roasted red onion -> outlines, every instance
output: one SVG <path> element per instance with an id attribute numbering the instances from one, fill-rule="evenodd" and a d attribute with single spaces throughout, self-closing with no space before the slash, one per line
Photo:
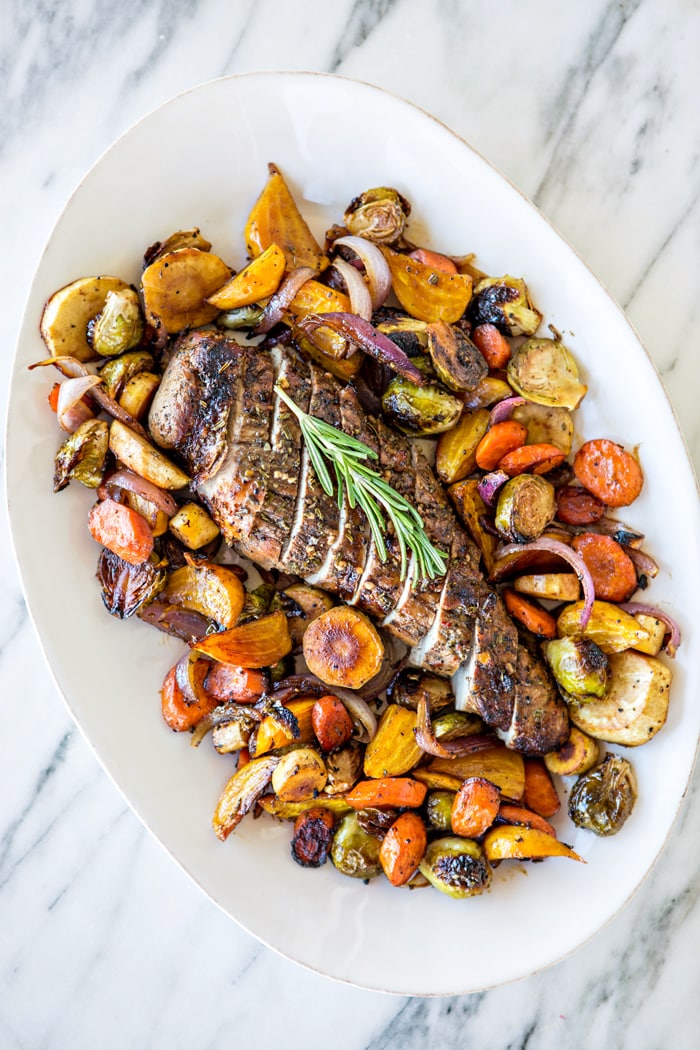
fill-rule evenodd
<path id="1" fill-rule="evenodd" d="M 483 476 L 479 481 L 477 487 L 479 495 L 488 508 L 492 509 L 496 506 L 498 499 L 498 494 L 501 488 L 509 479 L 509 475 L 504 470 L 495 470 Z"/>
<path id="2" fill-rule="evenodd" d="M 359 236 L 348 235 L 338 238 L 334 243 L 334 247 L 344 246 L 353 250 L 363 263 L 367 277 L 373 310 L 378 309 L 385 302 L 391 287 L 391 276 L 388 264 L 379 248 L 371 242 Z"/>
<path id="3" fill-rule="evenodd" d="M 640 614 L 652 617 L 657 619 L 664 623 L 669 629 L 670 634 L 665 645 L 665 650 L 670 657 L 675 657 L 677 649 L 681 643 L 681 634 L 679 626 L 673 618 L 666 613 L 653 606 L 642 603 L 632 602 L 621 603 L 619 607 L 631 615 Z"/>
<path id="4" fill-rule="evenodd" d="M 177 509 L 177 504 L 172 495 L 126 468 L 122 468 L 108 478 L 101 487 L 106 491 L 107 495 L 111 496 L 116 492 L 124 490 L 134 492 L 155 505 L 169 517 L 173 516 Z"/>
<path id="5" fill-rule="evenodd" d="M 426 382 L 422 374 L 401 349 L 391 340 L 376 329 L 370 322 L 350 313 L 339 312 L 309 315 L 299 322 L 299 328 L 306 333 L 310 333 L 320 326 L 328 327 L 347 339 L 356 347 L 380 361 L 396 372 L 418 385 L 422 385 Z"/>
<path id="6" fill-rule="evenodd" d="M 205 657 L 194 651 L 189 651 L 177 662 L 175 672 L 176 682 L 186 704 L 190 705 L 198 703 L 207 698 L 202 687 L 198 687 L 196 676 L 196 665 Z"/>
<path id="7" fill-rule="evenodd" d="M 490 427 L 498 423 L 509 419 L 514 408 L 519 405 L 526 403 L 526 398 L 518 396 L 508 397 L 497 403 L 492 409 L 490 414 L 489 423 Z"/>
<path id="8" fill-rule="evenodd" d="M 509 544 L 497 552 L 498 559 L 527 552 L 538 551 L 544 551 L 560 557 L 570 565 L 580 580 L 583 589 L 584 603 L 580 619 L 580 625 L 583 630 L 589 622 L 595 596 L 594 584 L 590 573 L 582 557 L 565 544 L 556 540 L 542 537 L 524 544 Z"/>
<path id="9" fill-rule="evenodd" d="M 416 742 L 423 751 L 436 757 L 449 758 L 463 757 L 468 754 L 492 748 L 497 744 L 496 738 L 491 734 L 476 734 L 448 740 L 441 742 L 435 737 L 430 717 L 428 699 L 422 695 L 418 701 L 417 714 L 417 723 L 415 732 Z"/>
<path id="10" fill-rule="evenodd" d="M 333 262 L 333 266 L 343 279 L 350 301 L 350 308 L 352 313 L 357 315 L 367 321 L 371 321 L 373 310 L 370 292 L 362 276 L 354 266 L 338 256 Z"/>
<path id="11" fill-rule="evenodd" d="M 202 614 L 165 602 L 156 600 L 140 607 L 136 613 L 139 619 L 156 627 L 163 632 L 190 643 L 202 638 L 206 635 L 211 626 L 212 622 Z"/>
<path id="12" fill-rule="evenodd" d="M 658 564 L 647 554 L 637 549 L 626 544 L 621 544 L 624 550 L 633 562 L 636 568 L 649 577 L 654 578 L 657 576 L 659 569 Z"/>
<path id="13" fill-rule="evenodd" d="M 303 266 L 295 269 L 286 277 L 277 291 L 270 299 L 259 322 L 253 331 L 255 335 L 267 333 L 276 324 L 283 319 L 284 313 L 296 296 L 301 287 L 309 280 L 315 277 L 316 273 L 312 268 Z"/>
<path id="14" fill-rule="evenodd" d="M 44 359 L 29 366 L 29 370 L 39 367 L 53 365 L 65 376 L 71 379 L 82 377 L 96 379 L 89 391 L 102 410 L 122 422 L 136 433 L 150 441 L 150 437 L 142 425 L 116 401 L 107 394 L 102 385 L 102 380 L 98 377 L 94 376 L 80 360 L 68 355 L 61 355 L 54 358 Z"/>
<path id="15" fill-rule="evenodd" d="M 80 425 L 88 419 L 94 418 L 94 414 L 84 399 L 85 395 L 101 383 L 101 379 L 93 374 L 64 380 L 60 385 L 57 407 L 57 420 L 62 429 L 72 434 Z"/>

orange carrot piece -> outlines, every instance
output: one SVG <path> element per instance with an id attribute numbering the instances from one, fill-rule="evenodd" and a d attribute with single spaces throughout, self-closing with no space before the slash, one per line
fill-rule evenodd
<path id="1" fill-rule="evenodd" d="M 408 882 L 418 867 L 427 848 L 427 832 L 423 821 L 416 813 L 406 812 L 399 816 L 389 829 L 382 842 L 379 858 L 384 872 L 391 885 L 400 886 Z"/>
<path id="2" fill-rule="evenodd" d="M 489 429 L 477 446 L 475 456 L 477 465 L 482 469 L 488 471 L 495 469 L 506 454 L 525 444 L 527 429 L 523 424 L 515 420 L 506 420 L 495 424 Z"/>
<path id="3" fill-rule="evenodd" d="M 565 524 L 582 525 L 596 523 L 605 514 L 605 506 L 599 499 L 582 487 L 571 485 L 564 485 L 556 489 L 557 519 Z"/>
<path id="4" fill-rule="evenodd" d="M 57 382 L 53 384 L 53 385 L 47 397 L 49 405 L 54 413 L 57 413 L 58 409 L 58 402 L 61 384 Z"/>
<path id="5" fill-rule="evenodd" d="M 446 273 L 455 274 L 458 272 L 456 265 L 450 258 L 440 253 L 424 248 L 419 248 L 409 253 L 409 257 L 415 259 L 425 265 Z"/>
<path id="6" fill-rule="evenodd" d="M 250 752 L 247 747 L 239 749 L 237 753 L 238 755 L 237 770 L 244 768 L 251 760 Z"/>
<path id="7" fill-rule="evenodd" d="M 539 758 L 525 758 L 524 762 L 525 772 L 525 789 L 523 799 L 525 806 L 541 816 L 547 818 L 556 814 L 560 808 L 561 804 L 552 778 L 543 761 Z"/>
<path id="8" fill-rule="evenodd" d="M 506 454 L 498 463 L 498 468 L 503 470 L 512 477 L 526 472 L 538 475 L 544 474 L 558 466 L 564 461 L 565 455 L 560 449 L 553 445 L 545 443 L 524 445 Z"/>
<path id="9" fill-rule="evenodd" d="M 641 468 L 636 458 L 621 446 L 608 439 L 596 439 L 587 442 L 579 449 L 574 458 L 573 466 L 574 474 L 581 484 L 605 504 L 610 507 L 622 507 L 631 504 L 640 494 L 644 480 Z"/>
<path id="10" fill-rule="evenodd" d="M 483 324 L 476 327 L 470 336 L 491 369 L 502 369 L 506 367 L 511 357 L 511 348 L 506 338 L 497 327 L 491 324 Z"/>
<path id="11" fill-rule="evenodd" d="M 465 780 L 454 798 L 451 813 L 451 821 L 453 832 L 457 835 L 472 838 L 480 836 L 492 825 L 498 814 L 501 800 L 498 787 L 484 777 L 472 777 Z"/>
<path id="12" fill-rule="evenodd" d="M 536 635 L 543 638 L 552 639 L 556 637 L 557 630 L 556 619 L 536 603 L 527 599 L 511 588 L 505 588 L 502 593 L 505 605 L 510 615 L 521 623 L 529 630 Z"/>
<path id="13" fill-rule="evenodd" d="M 355 809 L 363 809 L 369 807 L 401 807 L 416 808 L 423 803 L 427 790 L 426 785 L 407 777 L 388 777 L 376 779 L 360 781 L 345 797 L 346 802 Z"/>
<path id="14" fill-rule="evenodd" d="M 542 831 L 550 835 L 556 837 L 556 833 L 553 827 L 540 815 L 525 808 L 506 803 L 503 803 L 500 807 L 497 819 L 497 823 L 502 823 L 521 826 Z"/>
<path id="15" fill-rule="evenodd" d="M 260 670 L 248 669 L 229 664 L 218 663 L 211 666 L 206 681 L 205 686 L 207 693 L 216 699 L 218 703 L 231 702 L 242 704 L 253 704 L 265 693 L 267 685 L 267 678 Z"/>
<path id="16" fill-rule="evenodd" d="M 639 585 L 634 564 L 621 545 L 610 536 L 590 533 L 583 533 L 573 539 L 571 546 L 582 558 L 588 569 L 593 580 L 596 599 L 614 602 L 626 602 Z"/>
<path id="17" fill-rule="evenodd" d="M 173 731 L 180 732 L 191 730 L 208 714 L 217 706 L 217 701 L 207 696 L 204 690 L 204 683 L 208 670 L 208 661 L 202 660 L 195 665 L 194 673 L 197 698 L 196 702 L 188 703 L 178 685 L 176 678 L 176 670 L 174 666 L 166 675 L 161 692 L 162 715 L 166 723 Z"/>
<path id="18" fill-rule="evenodd" d="M 353 722 L 344 704 L 336 696 L 328 695 L 320 698 L 314 705 L 311 716 L 312 727 L 322 749 L 327 752 L 343 747 L 351 739 L 353 732 Z"/>
<path id="19" fill-rule="evenodd" d="M 109 498 L 94 505 L 90 511 L 88 518 L 89 531 L 96 541 L 130 564 L 139 565 L 149 558 L 153 550 L 154 542 L 152 530 L 144 518 L 138 512 Z"/>

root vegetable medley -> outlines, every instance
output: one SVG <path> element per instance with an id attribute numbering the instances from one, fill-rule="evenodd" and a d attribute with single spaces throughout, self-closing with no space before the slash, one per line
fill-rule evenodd
<path id="1" fill-rule="evenodd" d="M 635 804 L 635 777 L 626 758 L 603 754 L 602 742 L 631 747 L 648 742 L 666 721 L 671 675 L 666 662 L 681 641 L 674 620 L 651 605 L 630 601 L 658 572 L 638 532 L 608 514 L 635 501 L 645 481 L 636 453 L 600 435 L 574 448 L 573 412 L 586 394 L 575 359 L 559 338 L 537 336 L 543 320 L 523 279 L 482 274 L 471 255 L 453 259 L 410 241 L 410 202 L 396 190 L 382 186 L 359 194 L 319 246 L 278 169 L 271 164 L 269 179 L 251 212 L 243 234 L 250 262 L 236 273 L 198 230 L 179 231 L 147 249 L 138 291 L 117 277 L 81 277 L 53 294 L 44 311 L 40 331 L 61 378 L 47 398 L 66 436 L 55 457 L 55 492 L 76 481 L 96 491 L 86 526 L 101 548 L 97 573 L 107 611 L 121 620 L 134 615 L 188 644 L 162 684 L 162 717 L 171 729 L 211 743 L 233 769 L 214 811 L 213 830 L 224 841 L 249 811 L 293 822 L 292 858 L 303 867 L 331 864 L 344 875 L 367 880 L 383 873 L 392 887 L 429 885 L 454 898 L 473 896 L 490 886 L 492 867 L 506 859 L 581 858 L 556 837 L 557 777 L 576 777 L 568 812 L 575 824 L 606 836 L 618 831 Z M 184 346 L 210 371 L 174 369 Z M 208 413 L 183 430 L 182 403 L 197 403 Z M 435 475 L 412 441 L 433 439 Z M 259 556 L 244 569 L 230 552 L 250 554 L 253 536 Z M 268 415 L 266 441 L 259 435 L 264 401 Z"/>

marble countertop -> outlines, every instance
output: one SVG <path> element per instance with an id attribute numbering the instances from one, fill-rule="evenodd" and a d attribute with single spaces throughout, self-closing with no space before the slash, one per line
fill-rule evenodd
<path id="1" fill-rule="evenodd" d="M 0 8 L 0 194 L 5 250 L 1 255 L 3 384 L 5 390 L 25 296 L 45 240 L 63 205 L 80 178 L 115 136 L 172 94 L 217 75 L 253 70 L 300 69 L 339 72 L 389 89 L 432 112 L 484 153 L 528 195 L 573 244 L 628 312 L 663 377 L 696 464 L 700 453 L 700 417 L 695 406 L 700 370 L 693 343 L 698 323 L 700 125 L 698 121 L 700 6 L 696 0 L 596 0 L 574 5 L 551 0 L 437 0 L 429 4 L 416 0 L 241 0 L 225 5 L 213 0 L 67 0 L 63 4 L 8 1 Z M 0 650 L 4 733 L 0 745 L 0 1048 L 278 1046 L 306 1049 L 331 1042 L 338 1050 L 417 1050 L 424 1047 L 553 1048 L 689 1048 L 697 1045 L 700 815 L 698 772 L 662 858 L 628 907 L 585 948 L 544 973 L 493 991 L 448 999 L 399 999 L 342 986 L 298 967 L 255 942 L 209 903 L 140 825 L 73 725 L 45 667 L 24 607 L 3 516 Z"/>

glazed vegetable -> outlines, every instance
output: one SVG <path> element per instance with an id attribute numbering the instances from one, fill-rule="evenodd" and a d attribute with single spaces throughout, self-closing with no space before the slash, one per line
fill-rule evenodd
<path id="1" fill-rule="evenodd" d="M 301 814 L 295 819 L 294 832 L 291 844 L 291 853 L 294 860 L 303 867 L 317 868 L 326 863 L 332 841 L 332 835 L 335 821 L 331 812 L 327 809 L 314 807 Z"/>
<path id="2" fill-rule="evenodd" d="M 415 732 L 417 721 L 415 712 L 407 708 L 394 703 L 388 705 L 381 717 L 376 734 L 367 746 L 364 761 L 364 771 L 366 776 L 374 778 L 399 776 L 409 771 L 417 765 L 423 754 L 416 741 Z"/>
<path id="3" fill-rule="evenodd" d="M 260 619 L 199 639 L 194 643 L 196 648 L 213 659 L 247 668 L 271 667 L 291 651 L 292 645 L 286 619 L 283 613 L 278 611 Z"/>
<path id="4" fill-rule="evenodd" d="M 487 509 L 479 493 L 479 483 L 474 479 L 466 479 L 451 486 L 448 490 L 448 495 L 454 504 L 459 516 L 481 552 L 487 574 L 490 576 L 494 568 L 497 539 L 492 533 L 484 528 L 483 522 Z"/>
<path id="5" fill-rule="evenodd" d="M 572 447 L 574 431 L 574 425 L 571 413 L 568 409 L 560 407 L 533 403 L 528 401 L 514 407 L 512 417 L 526 426 L 527 432 L 526 445 L 546 444 L 554 446 L 567 456 L 570 452 Z"/>
<path id="6" fill-rule="evenodd" d="M 401 237 L 404 231 L 406 221 L 411 211 L 410 202 L 395 189 L 388 187 L 377 187 L 366 191 L 351 201 L 346 210 L 343 219 L 346 227 L 353 235 L 362 237 L 374 243 L 388 245 L 395 244 Z"/>
<path id="7" fill-rule="evenodd" d="M 254 304 L 273 295 L 281 283 L 286 264 L 284 252 L 277 244 L 273 243 L 213 294 L 208 297 L 207 301 L 219 310 L 227 311 Z"/>
<path id="8" fill-rule="evenodd" d="M 451 826 L 454 834 L 468 838 L 479 837 L 492 825 L 499 811 L 500 803 L 500 792 L 494 784 L 482 777 L 471 777 L 464 781 L 454 798 L 451 813 Z"/>
<path id="9" fill-rule="evenodd" d="M 441 269 L 428 266 L 417 260 L 384 247 L 383 252 L 391 271 L 392 289 L 402 307 L 413 317 L 430 323 L 441 321 L 452 324 L 461 318 L 471 298 L 473 281 L 469 275 L 444 273 Z"/>
<path id="10" fill-rule="evenodd" d="M 281 757 L 272 774 L 272 787 L 277 797 L 283 802 L 296 802 L 311 798 L 316 798 L 325 786 L 327 778 L 325 763 L 317 751 L 307 747 L 301 747 L 289 751 Z"/>
<path id="11" fill-rule="evenodd" d="M 183 487 L 189 483 L 190 478 L 150 442 L 115 418 L 111 423 L 109 435 L 109 447 L 115 457 L 127 467 L 156 486 L 169 490 L 175 490 Z"/>
<path id="12" fill-rule="evenodd" d="M 144 322 L 137 293 L 131 287 L 120 290 L 108 291 L 104 304 L 99 314 L 88 323 L 87 337 L 95 353 L 103 357 L 113 357 L 130 350 L 139 345 L 143 336 Z"/>
<path id="13" fill-rule="evenodd" d="M 428 382 L 419 386 L 404 377 L 395 377 L 388 385 L 382 397 L 382 410 L 391 423 L 404 433 L 416 435 L 429 435 L 442 433 L 451 429 L 459 420 L 463 406 L 460 400 L 436 382 Z"/>
<path id="14" fill-rule="evenodd" d="M 577 408 L 587 391 L 587 387 L 580 382 L 577 367 L 573 357 L 564 345 L 556 340 L 539 338 L 526 340 L 512 355 L 507 371 L 509 384 L 519 393 L 530 401 L 544 405 L 573 409 Z"/>
<path id="15" fill-rule="evenodd" d="M 609 660 L 606 655 L 595 642 L 588 639 L 575 639 L 570 636 L 549 641 L 543 648 L 543 652 L 555 679 L 565 694 L 583 702 L 588 698 L 605 696 L 610 678 Z"/>
<path id="16" fill-rule="evenodd" d="M 379 856 L 383 871 L 392 886 L 400 886 L 406 884 L 414 874 L 425 853 L 427 845 L 427 836 L 425 826 L 421 818 L 415 813 L 405 812 L 391 825 L 382 842 Z"/>
<path id="17" fill-rule="evenodd" d="M 280 760 L 275 756 L 267 756 L 252 760 L 234 773 L 227 783 L 220 797 L 213 817 L 212 824 L 215 834 L 223 842 L 240 822 L 244 815 L 252 809 L 258 799 L 265 791 Z"/>
<path id="18" fill-rule="evenodd" d="M 436 712 L 454 703 L 454 696 L 447 680 L 426 672 L 412 668 L 407 668 L 401 672 L 386 694 L 391 702 L 415 711 L 421 698 L 425 698 L 429 703 L 431 712 Z"/>
<path id="19" fill-rule="evenodd" d="M 248 254 L 254 258 L 260 255 L 272 244 L 277 244 L 284 250 L 288 270 L 301 266 L 306 266 L 318 272 L 325 268 L 328 261 L 312 234 L 297 205 L 280 170 L 271 162 L 268 166 L 269 177 L 265 186 L 249 215 L 244 234 Z"/>
<path id="20" fill-rule="evenodd" d="M 343 703 L 336 697 L 330 695 L 319 698 L 313 705 L 311 716 L 313 730 L 322 749 L 327 752 L 340 749 L 350 741 L 353 733 L 353 723 Z"/>
<path id="21" fill-rule="evenodd" d="M 489 887 L 491 880 L 491 869 L 480 845 L 471 839 L 454 836 L 450 836 L 437 839 L 430 843 L 419 866 L 420 871 L 436 889 L 456 899 L 461 899 L 480 894 Z"/>
<path id="22" fill-rule="evenodd" d="M 399 807 L 416 808 L 423 804 L 426 793 L 425 785 L 409 777 L 384 777 L 376 779 L 360 781 L 346 796 L 346 801 L 355 809 L 362 809 L 373 806 L 380 807 Z"/>
<path id="23" fill-rule="evenodd" d="M 558 487 L 556 494 L 558 520 L 566 524 L 579 525 L 593 524 L 601 519 L 605 512 L 605 506 L 599 499 L 582 487 L 569 485 Z"/>
<path id="24" fill-rule="evenodd" d="M 313 710 L 316 701 L 313 697 L 289 701 L 283 708 L 274 710 L 262 720 L 249 744 L 251 755 L 255 757 L 285 747 L 292 742 L 302 744 L 314 744 L 316 740 L 312 722 Z"/>
<path id="25" fill-rule="evenodd" d="M 342 797 L 330 797 L 325 790 L 315 798 L 308 799 L 298 802 L 282 802 L 273 795 L 263 795 L 259 800 L 258 804 L 262 810 L 282 820 L 295 820 L 302 814 L 310 810 L 319 808 L 327 810 L 336 817 L 353 812 Z"/>
<path id="26" fill-rule="evenodd" d="M 464 411 L 455 426 L 441 434 L 437 444 L 435 465 L 438 476 L 445 484 L 450 485 L 465 478 L 476 470 L 476 451 L 489 426 L 489 414 L 484 408 L 473 411 Z"/>
<path id="27" fill-rule="evenodd" d="M 489 368 L 494 369 L 505 369 L 511 356 L 511 347 L 507 340 L 495 325 L 490 323 L 485 323 L 476 326 L 472 332 L 472 340 L 486 361 Z"/>
<path id="28" fill-rule="evenodd" d="M 98 562 L 97 576 L 101 586 L 103 604 L 110 614 L 120 619 L 125 619 L 132 615 L 145 604 L 153 600 L 162 590 L 166 581 L 166 572 L 153 564 L 152 560 L 146 560 L 137 565 L 131 564 L 105 547 L 101 553 Z"/>
<path id="29" fill-rule="evenodd" d="M 559 466 L 563 463 L 565 456 L 555 445 L 544 443 L 523 445 L 504 455 L 498 464 L 499 468 L 511 476 L 521 475 L 528 472 L 534 475 L 540 475 L 545 474 Z"/>
<path id="30" fill-rule="evenodd" d="M 444 790 L 437 790 L 429 793 L 426 802 L 426 813 L 428 821 L 431 827 L 440 831 L 452 832 L 451 816 L 453 803 L 456 792 Z"/>
<path id="31" fill-rule="evenodd" d="M 210 323 L 216 316 L 219 310 L 207 302 L 207 298 L 225 283 L 231 276 L 231 271 L 221 258 L 211 253 L 187 247 L 160 256 L 143 271 L 141 278 L 141 289 L 147 321 L 157 329 L 160 325 L 168 334 Z"/>
<path id="32" fill-rule="evenodd" d="M 499 808 L 496 820 L 496 824 L 506 824 L 538 830 L 556 838 L 556 833 L 554 829 L 544 818 L 528 809 L 503 802 Z"/>
<path id="33" fill-rule="evenodd" d="M 639 746 L 652 739 L 665 723 L 668 712 L 669 693 L 672 676 L 666 665 L 656 658 L 633 650 L 628 650 L 609 655 L 610 675 L 609 686 L 603 698 L 587 703 L 578 698 L 569 703 L 570 717 L 577 727 L 597 739 L 628 746 Z"/>
<path id="34" fill-rule="evenodd" d="M 235 625 L 243 607 L 245 592 L 239 577 L 228 568 L 211 563 L 200 565 L 185 565 L 170 574 L 163 596 L 171 604 L 181 605 L 185 608 L 199 613 L 213 620 L 224 628 L 230 628 Z"/>
<path id="35" fill-rule="evenodd" d="M 548 818 L 555 815 L 560 808 L 561 804 L 551 776 L 541 758 L 524 758 L 524 773 L 525 781 L 523 799 L 525 806 L 543 817 Z"/>
<path id="36" fill-rule="evenodd" d="M 344 875 L 365 880 L 378 876 L 382 869 L 379 855 L 380 851 L 380 840 L 363 830 L 355 813 L 350 813 L 343 817 L 334 835 L 330 853 L 333 864 Z"/>
<path id="37" fill-rule="evenodd" d="M 505 455 L 524 444 L 527 434 L 526 427 L 514 420 L 506 420 L 492 426 L 480 441 L 475 453 L 476 463 L 482 470 L 489 471 L 496 469 Z"/>
<path id="38" fill-rule="evenodd" d="M 492 862 L 508 859 L 528 860 L 539 860 L 546 857 L 563 856 L 573 860 L 582 861 L 581 857 L 570 848 L 547 832 L 538 829 L 504 825 L 490 830 L 484 838 L 483 847 L 487 859 Z"/>
<path id="39" fill-rule="evenodd" d="M 612 602 L 626 602 L 638 587 L 637 574 L 634 564 L 621 546 L 612 537 L 590 533 L 582 533 L 573 539 L 572 548 L 580 554 L 592 575 L 597 598 Z"/>
<path id="40" fill-rule="evenodd" d="M 429 327 L 428 323 L 390 309 L 385 309 L 380 311 L 377 317 L 382 319 L 376 323 L 377 329 L 393 341 L 411 358 L 417 357 L 427 348 Z"/>
<path id="41" fill-rule="evenodd" d="M 502 277 L 490 277 L 480 280 L 475 286 L 473 299 L 468 312 L 469 319 L 475 327 L 487 324 L 492 325 L 506 335 L 533 335 L 542 320 L 542 314 L 533 306 L 524 280 L 506 275 Z"/>
<path id="42" fill-rule="evenodd" d="M 545 765 L 550 773 L 562 776 L 577 775 L 588 771 L 599 759 L 600 750 L 597 742 L 577 728 L 572 725 L 568 740 L 558 749 L 544 756 Z"/>
<path id="43" fill-rule="evenodd" d="M 198 504 L 190 502 L 182 505 L 169 521 L 168 526 L 172 534 L 186 547 L 191 550 L 198 550 L 210 543 L 220 535 L 218 527 L 204 509 Z"/>
<path id="44" fill-rule="evenodd" d="M 428 352 L 437 376 L 449 389 L 458 392 L 473 390 L 488 373 L 488 365 L 474 343 L 458 328 L 443 321 L 436 321 L 428 326 Z"/>
<path id="45" fill-rule="evenodd" d="M 267 690 L 267 680 L 264 674 L 259 671 L 222 663 L 215 663 L 210 666 L 206 681 L 206 691 L 220 703 L 254 704 Z"/>
<path id="46" fill-rule="evenodd" d="M 607 754 L 603 761 L 578 778 L 569 798 L 568 810 L 570 819 L 578 826 L 602 836 L 614 835 L 618 832 L 631 814 L 637 795 L 636 781 L 630 763 L 619 755 Z"/>
<path id="47" fill-rule="evenodd" d="M 577 602 L 565 607 L 557 619 L 557 626 L 560 636 L 591 639 L 607 654 L 623 651 L 647 640 L 648 634 L 632 615 L 610 603 L 597 600 L 593 603 L 589 621 L 585 627 L 581 627 L 584 602 Z"/>
<path id="48" fill-rule="evenodd" d="M 329 594 L 315 587 L 300 583 L 291 586 L 285 589 L 284 594 L 293 601 L 300 611 L 300 616 L 288 614 L 290 632 L 293 641 L 296 645 L 300 644 L 308 626 L 313 620 L 333 606 L 333 600 Z"/>
<path id="49" fill-rule="evenodd" d="M 537 604 L 528 600 L 511 588 L 504 588 L 502 592 L 503 599 L 509 614 L 535 635 L 542 638 L 552 639 L 556 637 L 557 625 L 554 617 Z"/>
<path id="50" fill-rule="evenodd" d="M 110 276 L 81 278 L 56 292 L 50 297 L 43 311 L 40 326 L 41 336 L 49 351 L 54 357 L 69 356 L 81 361 L 88 361 L 96 356 L 96 352 L 88 341 L 88 325 L 103 309 L 109 292 L 130 292 L 129 286 L 118 278 Z"/>
<path id="51" fill-rule="evenodd" d="M 153 550 L 153 534 L 145 520 L 137 513 L 126 506 L 107 499 L 94 505 L 88 516 L 88 528 L 94 540 L 130 564 L 139 565 L 149 558 Z"/>
<path id="52" fill-rule="evenodd" d="M 422 247 L 414 250 L 409 253 L 410 258 L 416 259 L 423 264 L 442 271 L 442 272 L 454 274 L 460 272 L 451 258 L 435 251 Z"/>
<path id="53" fill-rule="evenodd" d="M 328 685 L 359 689 L 369 681 L 380 670 L 384 653 L 384 646 L 376 629 L 365 615 L 352 607 L 344 606 L 330 609 L 320 615 L 309 625 L 303 639 L 304 658 L 311 672 Z"/>
<path id="54" fill-rule="evenodd" d="M 464 396 L 465 407 L 470 410 L 491 406 L 511 396 L 512 391 L 508 383 L 494 375 L 488 375 L 480 382 L 474 390 Z"/>
<path id="55" fill-rule="evenodd" d="M 204 689 L 204 682 L 208 668 L 206 661 L 201 661 L 196 665 L 194 672 L 196 679 L 196 696 L 187 701 L 177 681 L 177 668 L 173 667 L 166 676 L 161 691 L 161 708 L 164 721 L 173 731 L 182 732 L 191 730 L 203 719 L 214 710 L 217 704 L 215 699 L 208 697 Z"/>
<path id="56" fill-rule="evenodd" d="M 87 419 L 64 441 L 56 454 L 54 470 L 53 485 L 54 492 L 60 491 L 68 485 L 70 480 L 76 480 L 90 488 L 97 488 L 102 481 L 108 448 L 108 426 L 105 421 L 94 419 Z"/>
<path id="57" fill-rule="evenodd" d="M 585 443 L 576 453 L 573 463 L 574 474 L 581 484 L 603 503 L 610 507 L 620 507 L 630 505 L 640 494 L 643 484 L 643 475 L 637 459 L 618 444 L 606 439 L 596 439 Z"/>
<path id="58" fill-rule="evenodd" d="M 595 597 L 592 579 L 584 562 L 567 544 L 544 535 L 537 539 L 520 545 L 512 544 L 501 549 L 498 561 L 492 573 L 492 579 L 501 578 L 503 572 L 511 570 L 521 565 L 523 557 L 529 559 L 531 554 L 541 552 L 553 555 L 566 561 L 578 576 L 584 595 L 584 601 L 568 607 L 562 615 L 570 614 L 570 610 L 575 609 L 574 615 L 577 630 L 584 633 L 591 618 L 595 602 Z M 560 626 L 561 633 L 574 633 L 573 630 L 562 631 Z"/>
<path id="59" fill-rule="evenodd" d="M 495 744 L 491 749 L 455 758 L 434 758 L 427 768 L 430 773 L 446 774 L 457 779 L 456 790 L 461 782 L 471 777 L 482 777 L 496 785 L 504 797 L 513 800 L 521 799 L 525 789 L 525 776 L 523 756 L 499 744 Z M 422 771 L 417 769 L 415 775 L 417 779 Z"/>
<path id="60" fill-rule="evenodd" d="M 494 523 L 499 533 L 508 541 L 521 543 L 531 541 L 539 537 L 555 516 L 555 492 L 553 486 L 543 477 L 527 474 L 522 474 L 510 479 L 499 491 Z"/>

